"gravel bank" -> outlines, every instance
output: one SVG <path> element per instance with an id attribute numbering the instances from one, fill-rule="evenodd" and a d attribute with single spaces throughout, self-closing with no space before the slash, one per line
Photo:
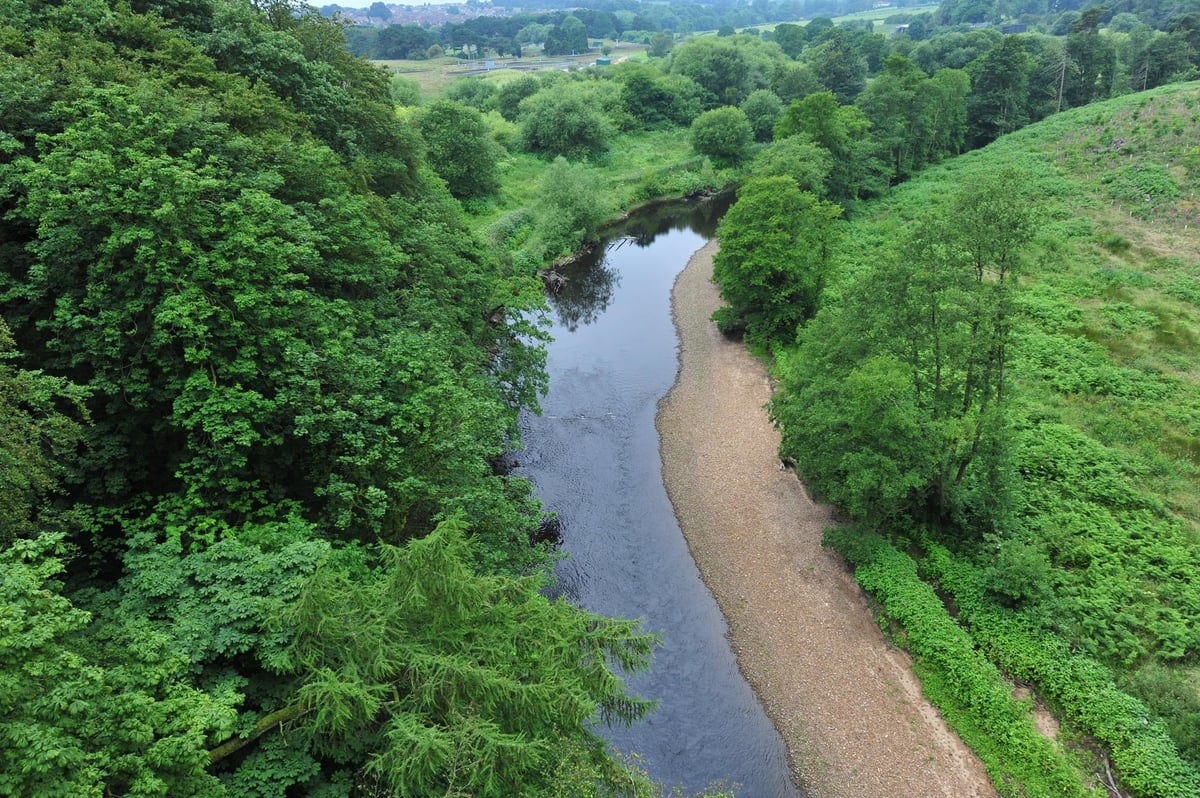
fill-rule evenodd
<path id="1" fill-rule="evenodd" d="M 660 404 L 657 420 L 666 486 L 682 529 L 705 581 L 725 615 L 739 664 L 785 741 L 796 783 L 814 798 L 992 798 L 996 795 L 978 761 L 922 696 L 907 655 L 889 646 L 872 618 L 866 599 L 839 557 L 821 548 L 821 531 L 832 521 L 829 508 L 813 503 L 794 474 L 781 470 L 777 454 L 779 439 L 763 408 L 771 393 L 765 369 L 741 345 L 724 340 L 708 319 L 720 300 L 710 277 L 715 241 L 696 252 L 676 283 L 672 297 L 675 322 L 681 338 L 680 370 L 676 384 Z"/>

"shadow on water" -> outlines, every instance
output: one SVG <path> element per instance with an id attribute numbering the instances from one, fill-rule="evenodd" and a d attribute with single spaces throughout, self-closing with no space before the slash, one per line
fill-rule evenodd
<path id="1" fill-rule="evenodd" d="M 588 609 L 610 616 L 642 618 L 647 629 L 662 635 L 651 672 L 627 679 L 633 692 L 659 701 L 656 711 L 632 728 L 602 731 L 620 751 L 636 753 L 651 776 L 690 795 L 713 784 L 740 785 L 736 794 L 745 798 L 793 798 L 798 794 L 792 784 L 782 741 L 740 673 L 726 636 L 727 626 L 691 557 L 663 485 L 655 417 L 658 402 L 676 380 L 678 341 L 670 310 L 670 288 L 690 257 L 712 235 L 728 199 L 647 206 L 606 231 L 610 239 L 594 254 L 562 269 L 569 282 L 553 301 L 555 316 L 548 356 L 551 389 L 542 404 L 544 414 L 521 419 L 526 447 L 518 471 L 532 480 L 548 509 L 556 511 L 565 559 L 557 566 L 558 592 Z"/>

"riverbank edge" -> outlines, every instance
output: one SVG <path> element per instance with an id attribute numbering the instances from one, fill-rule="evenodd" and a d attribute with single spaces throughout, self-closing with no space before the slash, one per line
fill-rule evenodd
<path id="1" fill-rule="evenodd" d="M 795 475 L 779 470 L 777 433 L 762 409 L 772 390 L 765 366 L 740 344 L 723 339 L 708 318 L 720 302 L 710 276 L 715 239 L 693 254 L 673 287 L 670 307 L 679 338 L 675 384 L 659 403 L 656 418 L 665 487 L 694 560 L 725 618 L 738 665 L 784 741 L 796 786 L 813 796 L 859 798 L 908 794 L 954 798 L 995 796 L 982 765 L 923 696 L 908 656 L 887 644 L 844 560 L 820 546 L 823 529 L 834 521 L 830 509 L 811 502 Z"/>

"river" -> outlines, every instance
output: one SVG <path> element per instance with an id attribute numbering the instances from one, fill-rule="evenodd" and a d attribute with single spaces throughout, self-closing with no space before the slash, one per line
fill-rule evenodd
<path id="1" fill-rule="evenodd" d="M 727 638 L 727 625 L 693 562 L 663 485 L 655 416 L 658 403 L 674 382 L 678 363 L 678 340 L 670 312 L 670 290 L 689 257 L 711 237 L 726 204 L 718 200 L 646 208 L 612 231 L 610 240 L 593 256 L 564 270 L 569 282 L 552 301 L 553 341 L 548 347 L 549 392 L 542 404 L 544 414 L 521 419 L 526 451 L 518 454 L 518 472 L 532 480 L 546 507 L 559 515 L 565 559 L 557 566 L 558 590 L 585 608 L 605 615 L 644 619 L 645 627 L 662 635 L 651 672 L 628 679 L 634 693 L 660 701 L 657 710 L 633 727 L 603 732 L 621 752 L 634 752 L 652 777 L 689 794 L 713 785 L 733 786 L 743 798 L 788 798 L 800 795 L 791 782 L 784 744 L 740 672 Z"/>

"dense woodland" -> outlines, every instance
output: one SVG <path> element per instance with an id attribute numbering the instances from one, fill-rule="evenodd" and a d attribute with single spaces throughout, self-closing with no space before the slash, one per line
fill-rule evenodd
<path id="1" fill-rule="evenodd" d="M 781 387 L 771 410 L 800 474 L 853 521 L 830 538 L 853 564 L 899 643 L 914 651 L 926 690 L 985 761 L 1004 795 L 1096 795 L 1110 759 L 1120 789 L 1138 797 L 1200 794 L 1200 622 L 1195 355 L 1200 309 L 1198 87 L 1200 16 L 1194 4 L 946 4 L 873 27 L 797 16 L 848 10 L 836 4 L 601 4 L 425 31 L 409 57 L 466 45 L 503 54 L 519 44 L 638 35 L 647 50 L 608 68 L 466 78 L 437 93 L 366 63 L 396 27 L 357 33 L 303 5 L 219 0 L 200 3 L 0 0 L 0 249 L 0 504 L 0 793 L 20 795 L 652 795 L 657 788 L 606 748 L 596 723 L 635 720 L 652 706 L 626 693 L 619 673 L 648 666 L 653 642 L 635 623 L 596 617 L 543 594 L 553 553 L 533 540 L 546 512 L 503 462 L 518 444 L 517 413 L 535 409 L 545 382 L 539 320 L 556 259 L 590 245 L 611 215 L 639 201 L 738 187 L 715 268 L 727 303 L 715 321 L 773 362 Z M 1066 723 L 1066 747 L 1037 736 L 1011 682 L 1034 688 Z"/>
<path id="2" fill-rule="evenodd" d="M 121 4 L 4 2 L 0 60 L 5 75 L 0 143 L 0 244 L 2 497 L 0 589 L 0 794 L 25 796 L 557 794 L 573 785 L 631 783 L 592 725 L 638 717 L 647 705 L 627 695 L 611 668 L 644 666 L 652 642 L 634 624 L 598 618 L 540 594 L 547 553 L 529 543 L 541 516 L 525 482 L 506 476 L 498 461 L 515 445 L 516 413 L 535 406 L 544 378 L 536 317 L 544 301 L 534 274 L 513 272 L 472 235 L 456 202 L 426 164 L 423 139 L 396 116 L 385 74 L 347 53 L 339 26 L 284 3 L 261 8 L 242 2 Z"/>

